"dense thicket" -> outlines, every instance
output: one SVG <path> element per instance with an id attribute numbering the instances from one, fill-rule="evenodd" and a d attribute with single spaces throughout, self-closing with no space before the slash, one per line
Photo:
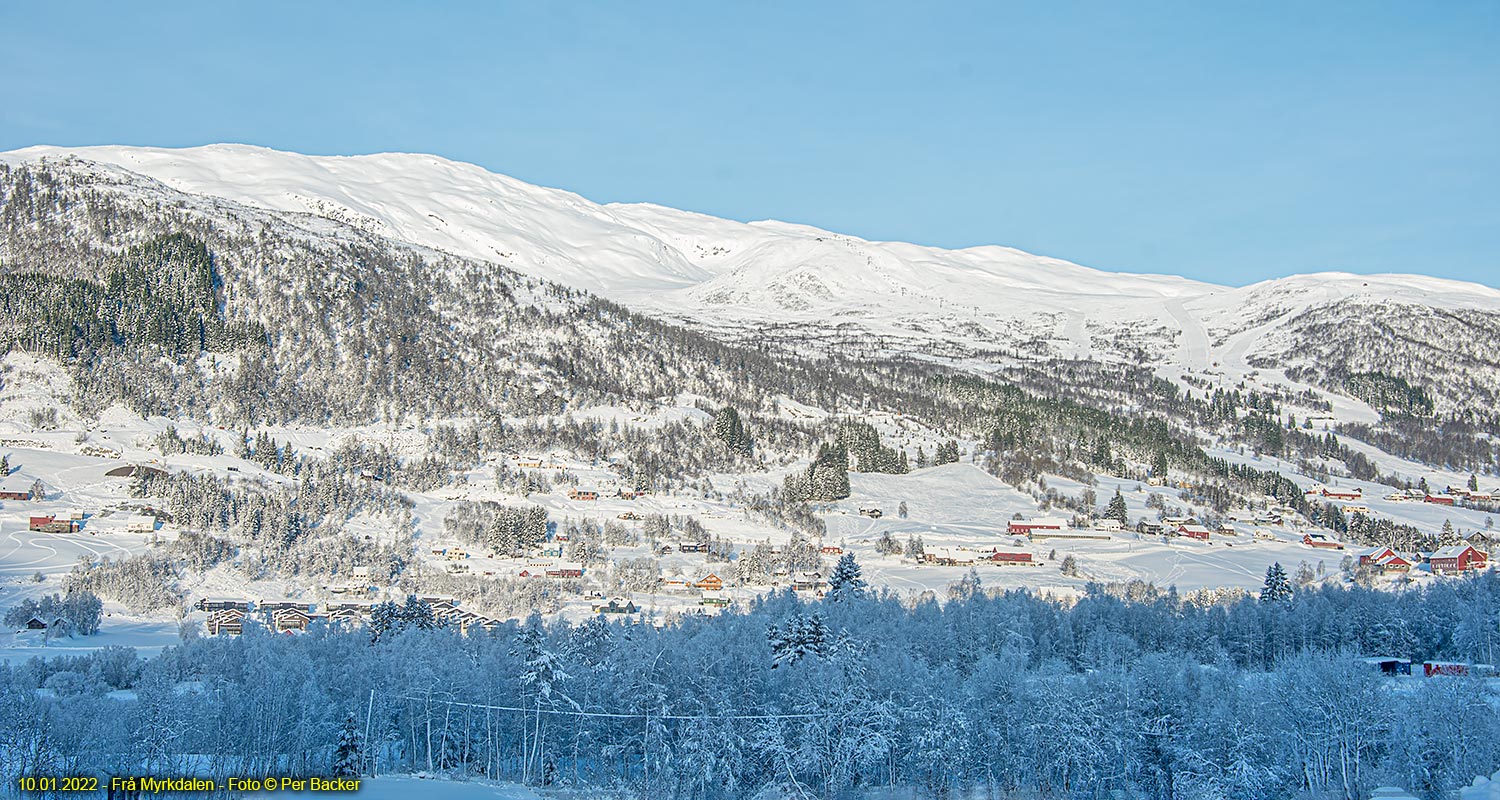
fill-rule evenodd
<path id="1" fill-rule="evenodd" d="M 121 650 L 0 667 L 0 776 L 8 792 L 18 774 L 69 772 L 204 769 L 212 773 L 325 772 L 347 754 L 349 714 L 363 737 L 361 771 L 429 770 L 553 785 L 615 787 L 642 797 L 740 798 L 771 788 L 793 796 L 830 798 L 885 785 L 915 787 L 925 796 L 955 796 L 974 788 L 1052 798 L 1364 798 L 1376 784 L 1398 783 L 1432 799 L 1500 765 L 1500 720 L 1482 683 L 1465 679 L 1384 679 L 1350 657 L 1356 653 L 1493 662 L 1500 631 L 1500 578 L 1486 575 L 1401 594 L 1340 588 L 1300 590 L 1287 602 L 1203 603 L 1141 585 L 1097 587 L 1071 607 L 1019 592 L 987 596 L 972 578 L 944 605 L 929 601 L 910 607 L 856 590 L 819 605 L 776 594 L 748 612 L 665 627 L 528 622 L 465 638 L 450 630 L 395 625 L 375 644 L 367 633 L 274 636 L 255 630 L 240 639 L 190 640 L 145 662 Z"/>

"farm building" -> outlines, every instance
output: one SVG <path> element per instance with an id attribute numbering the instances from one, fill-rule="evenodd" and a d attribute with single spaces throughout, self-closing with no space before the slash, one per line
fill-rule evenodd
<path id="1" fill-rule="evenodd" d="M 1008 523 L 1008 533 L 1014 534 L 1029 535 L 1034 531 L 1060 531 L 1067 527 L 1066 521 L 1059 518 L 1037 518 L 1030 520 L 1014 520 Z"/>
<path id="2" fill-rule="evenodd" d="M 702 541 L 683 541 L 678 544 L 678 550 L 683 553 L 698 552 L 705 553 L 709 551 L 709 546 L 708 542 Z"/>
<path id="3" fill-rule="evenodd" d="M 1210 529 L 1204 526 L 1196 524 L 1182 524 L 1177 529 L 1179 535 L 1201 541 L 1209 541 L 1212 533 Z"/>
<path id="4" fill-rule="evenodd" d="M 1451 495 L 1433 495 L 1429 494 L 1424 497 L 1424 502 L 1432 504 L 1448 506 L 1454 506 L 1456 498 Z"/>
<path id="5" fill-rule="evenodd" d="M 873 507 L 863 507 L 859 509 L 859 515 L 875 519 L 880 519 L 883 515 L 881 509 Z"/>
<path id="6" fill-rule="evenodd" d="M 1118 532 L 1123 531 L 1123 525 L 1119 520 L 1111 518 L 1095 520 L 1092 526 L 1094 530 L 1108 532 Z"/>
<path id="7" fill-rule="evenodd" d="M 546 577 L 553 578 L 581 578 L 584 572 L 582 568 L 572 567 L 566 568 L 554 568 L 545 570 Z"/>
<path id="8" fill-rule="evenodd" d="M 107 477 L 124 478 L 135 478 L 138 474 L 145 477 L 162 478 L 167 477 L 167 471 L 158 468 L 142 465 L 125 465 L 108 470 L 105 474 Z"/>
<path id="9" fill-rule="evenodd" d="M 1431 571 L 1437 574 L 1455 574 L 1471 570 L 1482 569 L 1487 566 L 1487 556 L 1470 544 L 1447 546 L 1432 553 L 1428 559 Z"/>
<path id="10" fill-rule="evenodd" d="M 1079 539 L 1109 541 L 1112 535 L 1107 531 L 1096 529 L 1074 529 L 1070 528 L 1052 529 L 1043 528 L 1030 531 L 1027 535 L 1032 539 Z"/>
<path id="11" fill-rule="evenodd" d="M 710 573 L 692 583 L 693 586 L 706 592 L 717 592 L 723 589 L 723 580 L 714 573 Z"/>
<path id="12" fill-rule="evenodd" d="M 1326 498 L 1334 500 L 1346 500 L 1350 501 L 1362 499 L 1362 490 L 1357 488 L 1348 490 L 1332 489 L 1324 487 L 1321 492 L 1321 495 Z"/>
<path id="13" fill-rule="evenodd" d="M 1302 541 L 1304 545 L 1316 548 L 1327 549 L 1344 549 L 1343 543 L 1325 534 L 1316 532 L 1309 532 L 1304 534 Z"/>
<path id="14" fill-rule="evenodd" d="M 972 551 L 950 547 L 929 547 L 924 550 L 923 561 L 928 564 L 943 566 L 967 566 L 975 564 L 976 554 Z"/>
<path id="15" fill-rule="evenodd" d="M 598 499 L 598 495 L 597 491 L 589 490 L 574 489 L 569 491 L 568 495 L 571 500 L 593 501 Z"/>
<path id="16" fill-rule="evenodd" d="M 820 553 L 824 555 L 841 555 L 843 551 L 842 547 L 836 546 L 824 546 L 820 548 Z"/>
<path id="17" fill-rule="evenodd" d="M 29 516 L 29 530 L 33 531 L 51 533 L 74 533 L 79 531 L 81 525 L 75 520 L 60 520 L 53 516 Z"/>
<path id="18" fill-rule="evenodd" d="M 986 556 L 984 559 L 998 565 L 1031 565 L 1035 563 L 1030 552 L 1004 552 L 996 551 Z"/>
<path id="19" fill-rule="evenodd" d="M 35 481 L 18 475 L 0 478 L 0 500 L 27 501 L 35 499 L 32 491 Z"/>

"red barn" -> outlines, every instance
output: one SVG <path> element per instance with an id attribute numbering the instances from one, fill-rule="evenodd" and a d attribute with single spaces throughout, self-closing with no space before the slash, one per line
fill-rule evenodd
<path id="1" fill-rule="evenodd" d="M 1203 541 L 1209 541 L 1211 536 L 1211 530 L 1203 526 L 1194 524 L 1183 524 L 1178 527 L 1178 533 L 1183 536 Z"/>
<path id="2" fill-rule="evenodd" d="M 0 500 L 28 501 L 34 499 L 32 484 L 19 476 L 0 477 Z"/>
<path id="3" fill-rule="evenodd" d="M 1031 552 L 1001 552 L 997 551 L 989 555 L 986 559 L 993 563 L 1003 565 L 1029 565 L 1034 563 Z"/>
<path id="4" fill-rule="evenodd" d="M 1429 558 L 1431 571 L 1438 574 L 1451 574 L 1485 568 L 1487 564 L 1487 557 L 1484 553 L 1469 545 L 1452 545 L 1433 552 Z"/>
<path id="5" fill-rule="evenodd" d="M 1336 500 L 1357 500 L 1362 498 L 1362 489 L 1344 490 L 1324 488 L 1321 493 L 1323 497 Z"/>
<path id="6" fill-rule="evenodd" d="M 80 523 L 75 520 L 60 520 L 50 516 L 29 516 L 29 530 L 50 533 L 74 533 L 79 531 Z"/>
<path id="7" fill-rule="evenodd" d="M 1065 520 L 1054 518 L 1039 518 L 1030 520 L 1015 520 L 1008 523 L 1008 533 L 1025 535 L 1035 530 L 1062 530 L 1066 525 Z"/>
<path id="8" fill-rule="evenodd" d="M 1471 672 L 1468 663 L 1454 662 L 1440 662 L 1430 661 L 1423 664 L 1424 676 L 1429 677 L 1442 676 L 1459 677 L 1466 676 Z"/>
<path id="9" fill-rule="evenodd" d="M 1302 541 L 1305 545 L 1316 548 L 1331 549 L 1344 549 L 1343 543 L 1328 536 L 1328 535 L 1320 533 L 1310 532 L 1305 534 Z"/>
<path id="10" fill-rule="evenodd" d="M 1455 505 L 1455 498 L 1450 495 L 1429 495 L 1424 498 L 1427 503 L 1449 506 Z"/>

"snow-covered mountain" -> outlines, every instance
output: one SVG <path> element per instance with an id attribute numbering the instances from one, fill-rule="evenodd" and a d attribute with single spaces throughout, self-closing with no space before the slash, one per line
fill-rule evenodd
<path id="1" fill-rule="evenodd" d="M 309 156 L 241 145 L 215 145 L 187 149 L 128 147 L 34 147 L 0 155 L 5 163 L 75 158 L 113 166 L 159 181 L 176 190 L 275 211 L 330 218 L 391 239 L 509 266 L 518 271 L 595 293 L 662 317 L 695 325 L 735 340 L 751 337 L 796 348 L 839 347 L 862 355 L 913 354 L 981 366 L 1020 359 L 1087 358 L 1149 364 L 1172 378 L 1190 372 L 1234 377 L 1269 368 L 1310 368 L 1332 386 L 1340 374 L 1374 369 L 1429 379 L 1452 364 L 1462 386 L 1435 390 L 1448 407 L 1499 394 L 1500 289 L 1416 275 L 1304 274 L 1243 287 L 1220 286 L 1171 276 L 1112 273 L 998 246 L 950 250 L 898 242 L 872 242 L 807 226 L 771 221 L 743 223 L 647 204 L 600 204 L 566 191 L 535 186 L 478 167 L 427 155 Z M 1304 356 L 1314 350 L 1325 356 L 1315 363 Z M 1406 328 L 1420 328 L 1421 336 L 1403 336 Z"/>

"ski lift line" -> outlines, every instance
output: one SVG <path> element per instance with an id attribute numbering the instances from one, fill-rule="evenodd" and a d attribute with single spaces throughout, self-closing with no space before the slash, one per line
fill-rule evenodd
<path id="1" fill-rule="evenodd" d="M 699 715 L 596 712 L 504 706 L 445 700 L 416 696 L 398 695 L 394 698 L 411 701 L 438 703 L 469 708 L 563 716 L 610 718 L 619 719 L 696 720 L 762 720 L 819 718 L 829 716 L 829 713 L 773 714 L 703 714 Z"/>

